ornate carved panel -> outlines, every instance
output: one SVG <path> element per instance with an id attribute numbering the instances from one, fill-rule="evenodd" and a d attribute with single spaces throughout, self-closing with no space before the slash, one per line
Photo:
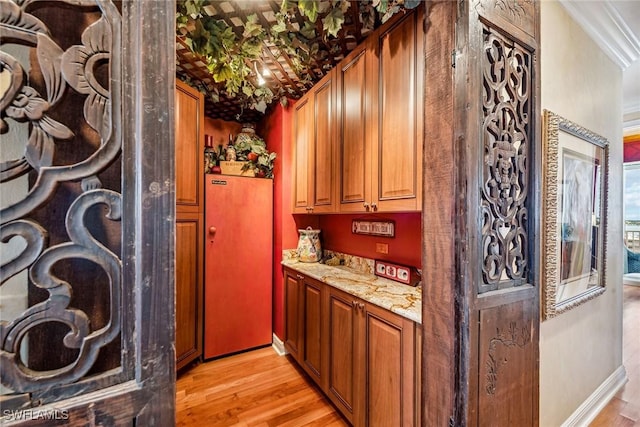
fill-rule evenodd
<path id="1" fill-rule="evenodd" d="M 475 7 L 478 13 L 493 22 L 498 21 L 505 24 L 524 31 L 528 34 L 533 37 L 536 23 L 535 20 L 535 11 L 534 0 L 477 0 Z"/>
<path id="2" fill-rule="evenodd" d="M 22 251 L 13 256 L 2 253 L 0 275 L 2 285 L 19 272 L 28 271 L 29 307 L 14 319 L 0 322 L 0 368 L 2 384 L 17 393 L 49 393 L 53 388 L 91 379 L 86 374 L 110 370 L 100 380 L 101 384 L 113 383 L 121 365 L 118 337 L 121 332 L 122 271 L 121 250 L 122 235 L 120 222 L 122 207 L 120 168 L 121 135 L 120 60 L 111 54 L 121 50 L 121 14 L 111 1 L 67 0 L 53 3 L 17 0 L 0 2 L 0 145 L 13 144 L 12 150 L 0 150 L 0 191 L 14 191 L 15 181 L 27 174 L 30 188 L 0 209 L 0 234 L 3 246 L 11 241 L 22 241 Z M 95 363 L 108 344 L 115 359 L 97 368 Z M 71 357 L 59 359 L 54 366 L 45 358 L 55 358 L 56 348 L 69 350 Z M 5 158 L 6 152 L 20 152 L 21 156 Z M 12 55 L 15 50 L 28 55 Z"/>
<path id="3" fill-rule="evenodd" d="M 533 383 L 535 360 L 533 349 L 534 322 L 538 320 L 536 314 L 529 301 L 521 301 L 514 304 L 508 304 L 480 311 L 478 383 L 478 425 L 534 425 L 531 421 L 534 417 L 534 408 L 532 404 Z"/>
<path id="4" fill-rule="evenodd" d="M 527 50 L 512 40 L 506 38 L 490 27 L 483 26 L 483 95 L 482 102 L 483 116 L 482 139 L 484 154 L 481 180 L 482 244 L 481 254 L 482 266 L 482 281 L 478 289 L 479 293 L 525 284 L 527 280 L 529 258 L 528 249 L 528 222 L 527 197 L 529 190 L 529 162 L 531 146 L 532 106 L 532 57 Z"/>

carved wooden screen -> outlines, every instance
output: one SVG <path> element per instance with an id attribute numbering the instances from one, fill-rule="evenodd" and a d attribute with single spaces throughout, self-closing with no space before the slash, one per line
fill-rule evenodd
<path id="1" fill-rule="evenodd" d="M 172 292 L 171 233 L 172 202 L 172 173 L 173 109 L 173 54 L 169 46 L 173 22 L 172 3 L 150 2 L 143 12 L 137 3 L 94 0 L 67 0 L 54 2 L 17 0 L 0 2 L 0 190 L 3 194 L 0 215 L 2 304 L 6 306 L 0 324 L 0 365 L 4 422 L 26 408 L 64 408 L 75 425 L 88 418 L 111 424 L 138 417 L 152 393 L 143 394 L 143 379 L 169 381 L 164 387 L 171 393 L 173 327 Z M 87 411 L 87 403 L 77 397 L 111 387 L 110 398 L 97 394 L 91 398 L 93 409 Z M 142 60 L 152 35 L 161 39 L 156 44 L 157 58 Z M 154 259 L 165 265 L 151 265 L 148 244 L 162 239 Z M 159 371 L 148 373 L 149 349 L 156 348 L 155 362 Z M 95 403 L 121 400 L 126 394 L 131 396 L 112 408 Z M 155 142 L 157 151 L 144 158 L 141 153 Z M 162 328 L 166 337 L 156 338 L 154 327 Z M 160 313 L 155 326 L 144 325 L 142 321 L 150 321 Z M 172 396 L 163 402 L 172 411 Z M 60 402 L 75 395 L 72 405 Z M 145 78 L 151 79 L 156 86 L 145 86 Z M 149 104 L 150 92 L 159 105 Z M 38 413 L 21 414 L 23 421 Z"/>
<path id="2" fill-rule="evenodd" d="M 470 280 L 467 285 L 469 312 L 468 375 L 469 380 L 468 425 L 537 425 L 539 291 L 538 287 L 536 233 L 539 201 L 536 190 L 536 174 L 539 170 L 539 136 L 538 55 L 539 13 L 537 4 L 532 0 L 474 0 L 469 5 L 469 51 L 477 60 L 468 65 L 479 99 L 470 92 L 470 102 L 475 103 L 468 131 L 474 175 L 468 178 L 477 184 L 477 194 L 469 199 L 478 202 L 468 206 L 470 214 L 480 219 L 469 226 L 477 242 L 471 253 Z"/>
<path id="3" fill-rule="evenodd" d="M 482 108 L 484 119 L 482 128 L 483 134 L 484 154 L 482 174 L 482 279 L 478 291 L 483 292 L 527 284 L 530 257 L 528 249 L 529 231 L 528 221 L 529 165 L 532 132 L 531 125 L 533 97 L 531 53 L 518 43 L 502 35 L 493 27 L 482 25 L 483 52 L 483 91 Z"/>

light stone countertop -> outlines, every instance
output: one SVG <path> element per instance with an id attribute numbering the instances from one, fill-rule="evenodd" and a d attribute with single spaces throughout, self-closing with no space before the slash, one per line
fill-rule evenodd
<path id="1" fill-rule="evenodd" d="M 331 266 L 319 263 L 306 263 L 300 262 L 295 259 L 284 259 L 281 264 L 301 273 L 362 299 L 366 301 L 421 324 L 421 286 L 414 287 L 395 282 L 391 280 L 373 275 L 365 274 L 344 266 Z"/>

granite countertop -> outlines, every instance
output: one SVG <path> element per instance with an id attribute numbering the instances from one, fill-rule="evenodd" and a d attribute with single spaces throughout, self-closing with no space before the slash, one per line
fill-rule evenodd
<path id="1" fill-rule="evenodd" d="M 375 275 L 366 274 L 345 266 L 331 266 L 319 263 L 308 263 L 300 262 L 295 259 L 284 259 L 281 264 L 308 276 L 390 311 L 421 324 L 421 286 L 414 287 L 395 282 Z"/>

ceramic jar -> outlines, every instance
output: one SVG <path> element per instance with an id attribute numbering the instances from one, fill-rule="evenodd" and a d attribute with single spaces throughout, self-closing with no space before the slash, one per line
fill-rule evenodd
<path id="1" fill-rule="evenodd" d="M 305 229 L 299 229 L 299 239 L 297 248 L 298 260 L 301 262 L 319 262 L 322 256 L 322 251 L 319 236 L 321 230 L 313 229 L 310 226 Z"/>

